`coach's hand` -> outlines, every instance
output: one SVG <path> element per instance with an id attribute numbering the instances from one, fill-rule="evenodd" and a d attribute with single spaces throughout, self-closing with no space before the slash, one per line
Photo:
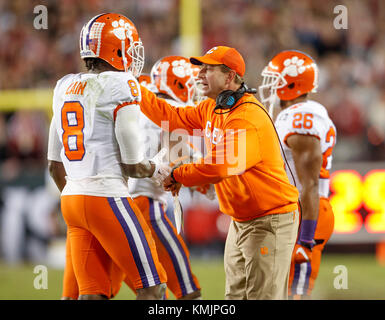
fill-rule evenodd
<path id="1" fill-rule="evenodd" d="M 313 244 L 312 243 L 302 242 L 301 241 L 295 245 L 294 250 L 294 263 L 299 264 L 306 262 L 311 262 L 312 256 L 312 248 Z"/>
<path id="2" fill-rule="evenodd" d="M 182 186 L 182 184 L 176 181 L 173 176 L 173 171 L 171 171 L 171 173 L 167 176 L 163 182 L 163 186 L 166 191 L 171 191 L 172 195 L 175 196 L 179 194 L 180 189 Z"/>

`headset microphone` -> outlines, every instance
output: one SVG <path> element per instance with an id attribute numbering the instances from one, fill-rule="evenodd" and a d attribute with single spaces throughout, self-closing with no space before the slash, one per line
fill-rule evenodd
<path id="1" fill-rule="evenodd" d="M 247 93 L 256 94 L 258 92 L 256 88 L 247 88 L 246 94 Z"/>

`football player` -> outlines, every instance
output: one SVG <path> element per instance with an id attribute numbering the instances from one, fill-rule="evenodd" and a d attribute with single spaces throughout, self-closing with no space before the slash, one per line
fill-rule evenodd
<path id="1" fill-rule="evenodd" d="M 168 193 L 151 178 L 143 179 L 130 179 L 128 183 L 131 196 L 142 212 L 152 232 L 160 260 L 167 273 L 167 286 L 177 299 L 197 299 L 201 297 L 200 286 L 197 278 L 192 272 L 189 257 L 189 252 L 184 240 L 166 214 L 167 199 Z M 146 88 L 151 88 L 158 96 L 174 106 L 181 107 L 188 105 L 194 105 L 195 89 L 195 81 L 191 63 L 186 58 L 179 56 L 167 56 L 157 61 L 152 68 L 150 76 L 151 82 L 146 84 Z M 166 146 L 169 151 L 169 160 L 172 163 L 185 162 L 194 157 L 201 156 L 200 153 L 191 148 L 187 141 L 180 143 L 177 135 L 172 139 L 142 113 L 139 119 L 140 130 L 145 133 L 147 138 L 145 143 L 147 156 L 151 157 L 158 153 L 161 146 Z M 128 280 L 124 281 L 131 287 Z"/>
<path id="2" fill-rule="evenodd" d="M 269 106 L 270 114 L 274 113 L 274 104 L 280 103 L 281 110 L 276 118 L 275 123 L 288 163 L 287 169 L 288 175 L 296 185 L 300 192 L 301 221 L 296 245 L 293 252 L 290 276 L 289 295 L 292 299 L 309 298 L 319 271 L 322 251 L 333 231 L 334 225 L 334 215 L 328 199 L 329 191 L 329 177 L 332 164 L 332 153 L 336 140 L 336 128 L 328 115 L 327 109 L 319 103 L 309 98 L 309 94 L 317 89 L 318 81 L 318 69 L 314 60 L 308 55 L 299 51 L 290 50 L 279 53 L 269 62 L 262 72 L 263 81 L 259 89 L 261 101 Z"/>
<path id="3" fill-rule="evenodd" d="M 167 285 L 177 299 L 197 299 L 201 297 L 199 281 L 192 272 L 189 257 L 189 251 L 183 239 L 166 214 L 167 194 L 157 182 L 150 178 L 137 179 L 132 178 L 128 180 L 129 192 L 135 203 L 139 208 L 152 232 L 159 258 L 167 273 Z M 194 88 L 195 84 L 191 70 L 192 65 L 185 58 L 178 56 L 170 56 L 159 60 L 154 66 L 149 77 L 139 75 L 138 82 L 179 107 L 186 105 L 193 105 L 192 97 L 195 93 Z M 138 117 L 138 128 L 142 134 L 146 136 L 144 143 L 146 156 L 157 154 L 162 144 L 160 140 L 162 135 L 162 130 L 142 114 Z M 110 274 L 111 282 L 112 296 L 116 296 L 121 287 L 122 279 L 136 294 L 136 289 L 130 277 L 126 277 L 117 265 L 112 265 Z M 67 296 L 73 299 L 78 295 L 76 280 L 70 265 L 66 269 L 67 278 L 65 291 Z M 173 61 L 180 66 L 184 67 L 180 70 L 172 70 Z M 169 159 L 174 162 L 178 161 L 176 153 Z M 187 146 L 184 152 L 192 153 Z M 173 94 L 173 99 L 168 93 Z M 168 147 L 172 149 L 171 143 Z M 169 144 L 169 141 L 163 143 Z"/>
<path id="4" fill-rule="evenodd" d="M 61 193 L 61 204 L 63 216 L 67 225 L 67 265 L 71 265 L 73 269 L 66 267 L 63 297 L 71 297 L 74 290 L 65 284 L 69 272 L 76 276 L 79 299 L 97 299 L 110 298 L 113 294 L 111 271 L 116 265 L 129 277 L 137 292 L 137 299 L 162 299 L 167 281 L 166 273 L 160 262 L 150 230 L 139 209 L 130 196 L 127 185 L 127 177 L 143 178 L 148 177 L 160 182 L 170 171 L 168 165 L 162 163 L 160 154 L 150 160 L 145 160 L 137 124 L 140 112 L 139 103 L 141 99 L 141 92 L 136 78 L 141 72 L 144 62 L 143 47 L 135 26 L 129 19 L 122 15 L 113 13 L 108 13 L 95 16 L 82 28 L 80 36 L 80 56 L 85 61 L 87 72 L 67 75 L 58 81 L 54 91 L 53 104 L 53 116 L 50 128 L 48 150 L 49 170 Z"/>

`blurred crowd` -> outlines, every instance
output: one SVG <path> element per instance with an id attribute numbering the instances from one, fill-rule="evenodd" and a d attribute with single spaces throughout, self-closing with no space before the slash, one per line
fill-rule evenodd
<path id="1" fill-rule="evenodd" d="M 361 161 L 382 161 L 385 157 L 385 35 L 385 0 L 375 0 L 201 0 L 202 18 L 202 54 L 215 45 L 225 45 L 236 47 L 246 59 L 246 83 L 253 87 L 259 86 L 261 70 L 275 54 L 284 49 L 296 49 L 308 53 L 317 61 L 320 71 L 320 86 L 313 98 L 325 105 L 337 127 L 338 135 L 334 161 L 346 162 Z M 143 72 L 148 73 L 153 65 L 161 56 L 181 54 L 179 34 L 179 0 L 142 0 L 138 1 L 116 0 L 36 0 L 0 0 L 0 90 L 26 88 L 53 88 L 57 80 L 67 73 L 75 73 L 85 69 L 79 57 L 79 35 L 82 25 L 95 15 L 104 12 L 119 12 L 130 18 L 136 26 L 145 48 L 146 64 Z M 0 111 L 0 180 L 2 189 L 10 185 L 17 186 L 20 180 L 32 190 L 45 183 L 44 177 L 48 121 L 46 114 L 40 112 L 22 111 L 6 113 Z M 48 29 L 35 29 L 33 22 L 37 15 L 34 11 L 36 5 L 45 5 L 48 10 Z M 334 22 L 340 12 L 334 13 L 336 5 L 345 5 L 348 13 L 348 29 L 336 29 Z"/>

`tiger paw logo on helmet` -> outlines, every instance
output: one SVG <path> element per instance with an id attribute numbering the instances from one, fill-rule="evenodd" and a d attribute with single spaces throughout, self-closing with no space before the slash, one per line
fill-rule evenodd
<path id="1" fill-rule="evenodd" d="M 261 74 L 263 78 L 262 83 L 259 88 L 260 99 L 262 103 L 269 105 L 269 113 L 273 109 L 276 99 L 288 101 L 310 92 L 316 92 L 318 84 L 318 68 L 314 60 L 309 55 L 297 50 L 286 50 L 279 53 L 275 56 L 273 58 L 263 70 Z"/>
<path id="2" fill-rule="evenodd" d="M 285 67 L 282 72 L 282 76 L 289 75 L 287 76 L 293 77 L 297 77 L 298 75 L 303 73 L 306 69 L 305 65 L 304 67 L 303 65 L 305 61 L 303 59 L 299 59 L 296 55 L 294 57 L 286 59 L 283 63 Z"/>
<path id="3" fill-rule="evenodd" d="M 99 58 L 105 61 L 117 70 L 124 71 L 131 71 L 135 77 L 139 76 L 144 65 L 144 48 L 135 26 L 131 20 L 121 14 L 115 13 L 103 13 L 91 18 L 83 27 L 80 33 L 79 46 L 80 44 L 80 55 L 82 59 L 91 58 Z"/>
<path id="4" fill-rule="evenodd" d="M 131 40 L 132 42 L 132 32 L 130 28 L 131 27 L 129 23 L 126 22 L 122 19 L 118 20 L 120 21 L 116 21 L 116 20 L 112 22 L 113 32 L 116 37 L 120 40 L 124 40 L 127 38 Z"/>
<path id="5" fill-rule="evenodd" d="M 168 95 L 173 99 L 183 104 L 187 103 L 193 105 L 194 103 L 192 99 L 194 98 L 196 90 L 196 83 L 194 74 L 194 70 L 191 63 L 187 58 L 180 56 L 166 56 L 157 61 L 152 68 L 151 73 L 151 80 L 153 85 L 157 88 L 157 92 Z"/>
<path id="6" fill-rule="evenodd" d="M 176 76 L 180 78 L 184 78 L 191 75 L 192 73 L 191 65 L 190 63 L 186 63 L 186 60 L 173 60 L 171 66 L 172 64 L 172 71 Z"/>

